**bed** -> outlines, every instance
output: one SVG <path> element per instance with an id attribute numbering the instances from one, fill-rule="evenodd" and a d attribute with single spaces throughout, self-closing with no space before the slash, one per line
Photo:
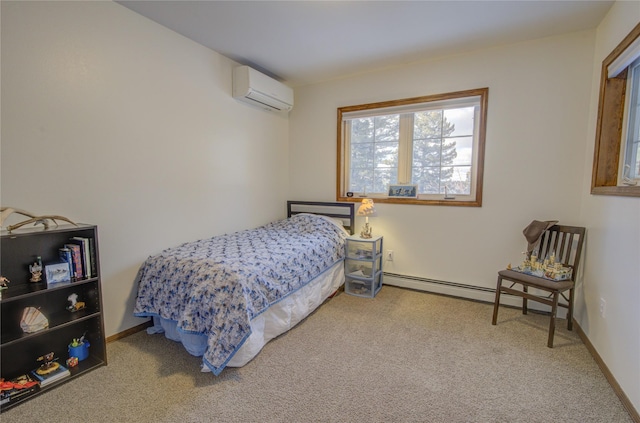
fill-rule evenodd
<path id="1" fill-rule="evenodd" d="M 151 317 L 154 323 L 147 331 L 151 333 L 163 333 L 167 338 L 180 342 L 190 354 L 203 357 L 202 371 L 210 371 L 217 376 L 226 367 L 241 367 L 254 358 L 268 341 L 292 328 L 319 306 L 344 283 L 344 245 L 346 237 L 353 233 L 354 217 L 354 203 L 340 203 L 287 201 L 287 218 L 252 229 L 187 243 L 168 249 L 148 258 L 141 266 L 135 279 L 138 289 L 134 311 L 137 317 Z"/>

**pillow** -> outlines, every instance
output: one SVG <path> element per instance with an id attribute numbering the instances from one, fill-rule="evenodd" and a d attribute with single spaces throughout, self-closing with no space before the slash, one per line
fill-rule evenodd
<path id="1" fill-rule="evenodd" d="M 299 214 L 303 214 L 317 216 L 331 222 L 342 229 L 347 235 L 350 235 L 349 231 L 344 227 L 344 222 L 342 219 L 324 215 L 320 214 L 308 213 L 297 213 Z"/>
<path id="2" fill-rule="evenodd" d="M 338 226 L 349 235 L 349 233 L 345 227 L 344 226 L 344 222 L 342 219 L 338 218 L 321 215 L 319 215 L 331 221 Z"/>

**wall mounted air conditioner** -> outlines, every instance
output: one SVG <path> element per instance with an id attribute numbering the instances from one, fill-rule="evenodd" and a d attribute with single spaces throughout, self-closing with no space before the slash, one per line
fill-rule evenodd
<path id="1" fill-rule="evenodd" d="M 293 106 L 293 89 L 247 66 L 240 66 L 233 69 L 233 86 L 232 93 L 233 97 L 239 100 L 262 108 L 266 110 L 278 112 L 287 112 L 291 110 Z"/>

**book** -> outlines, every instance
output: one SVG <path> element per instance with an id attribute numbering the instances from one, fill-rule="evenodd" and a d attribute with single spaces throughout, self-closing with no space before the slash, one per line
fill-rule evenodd
<path id="1" fill-rule="evenodd" d="M 90 261 L 91 267 L 91 271 L 92 277 L 97 277 L 98 275 L 96 255 L 96 248 L 95 239 L 93 238 L 89 238 Z"/>
<path id="2" fill-rule="evenodd" d="M 31 374 L 32 377 L 39 382 L 41 387 L 44 387 L 54 382 L 64 378 L 70 376 L 70 371 L 65 367 L 57 363 L 52 364 L 58 366 L 52 371 L 46 372 L 42 366 L 32 371 Z"/>
<path id="3" fill-rule="evenodd" d="M 72 237 L 69 242 L 79 245 L 81 250 L 81 254 L 83 271 L 83 277 L 88 278 L 92 278 L 90 257 L 89 244 L 89 239 L 82 237 Z"/>
<path id="4" fill-rule="evenodd" d="M 78 238 L 83 242 L 84 247 L 83 252 L 85 260 L 86 266 L 84 270 L 85 277 L 89 278 L 93 277 L 93 275 L 91 271 L 91 265 L 90 252 L 89 239 L 87 238 L 82 237 Z"/>
<path id="5" fill-rule="evenodd" d="M 59 256 L 60 260 L 68 264 L 69 269 L 69 273 L 72 279 L 73 277 L 74 279 L 74 269 L 72 259 L 72 255 L 71 250 L 65 247 L 61 247 L 60 249 L 59 247 Z"/>
<path id="6" fill-rule="evenodd" d="M 79 245 L 69 243 L 71 244 L 65 244 L 65 247 L 71 251 L 72 257 L 72 262 L 74 267 L 73 276 L 77 279 L 81 279 L 83 276 L 82 260 L 81 255 L 81 250 Z"/>

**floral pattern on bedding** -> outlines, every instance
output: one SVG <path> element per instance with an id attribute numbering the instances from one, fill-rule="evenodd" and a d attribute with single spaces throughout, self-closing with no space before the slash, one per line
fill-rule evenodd
<path id="1" fill-rule="evenodd" d="M 134 314 L 141 317 L 156 316 L 176 321 L 179 331 L 207 335 L 207 347 L 203 358 L 204 362 L 217 376 L 251 332 L 250 321 L 270 306 L 305 285 L 344 257 L 345 231 L 326 218 L 301 213 L 288 219 L 275 222 L 253 229 L 183 244 L 150 257 L 143 263 L 136 278 L 138 289 Z"/>

